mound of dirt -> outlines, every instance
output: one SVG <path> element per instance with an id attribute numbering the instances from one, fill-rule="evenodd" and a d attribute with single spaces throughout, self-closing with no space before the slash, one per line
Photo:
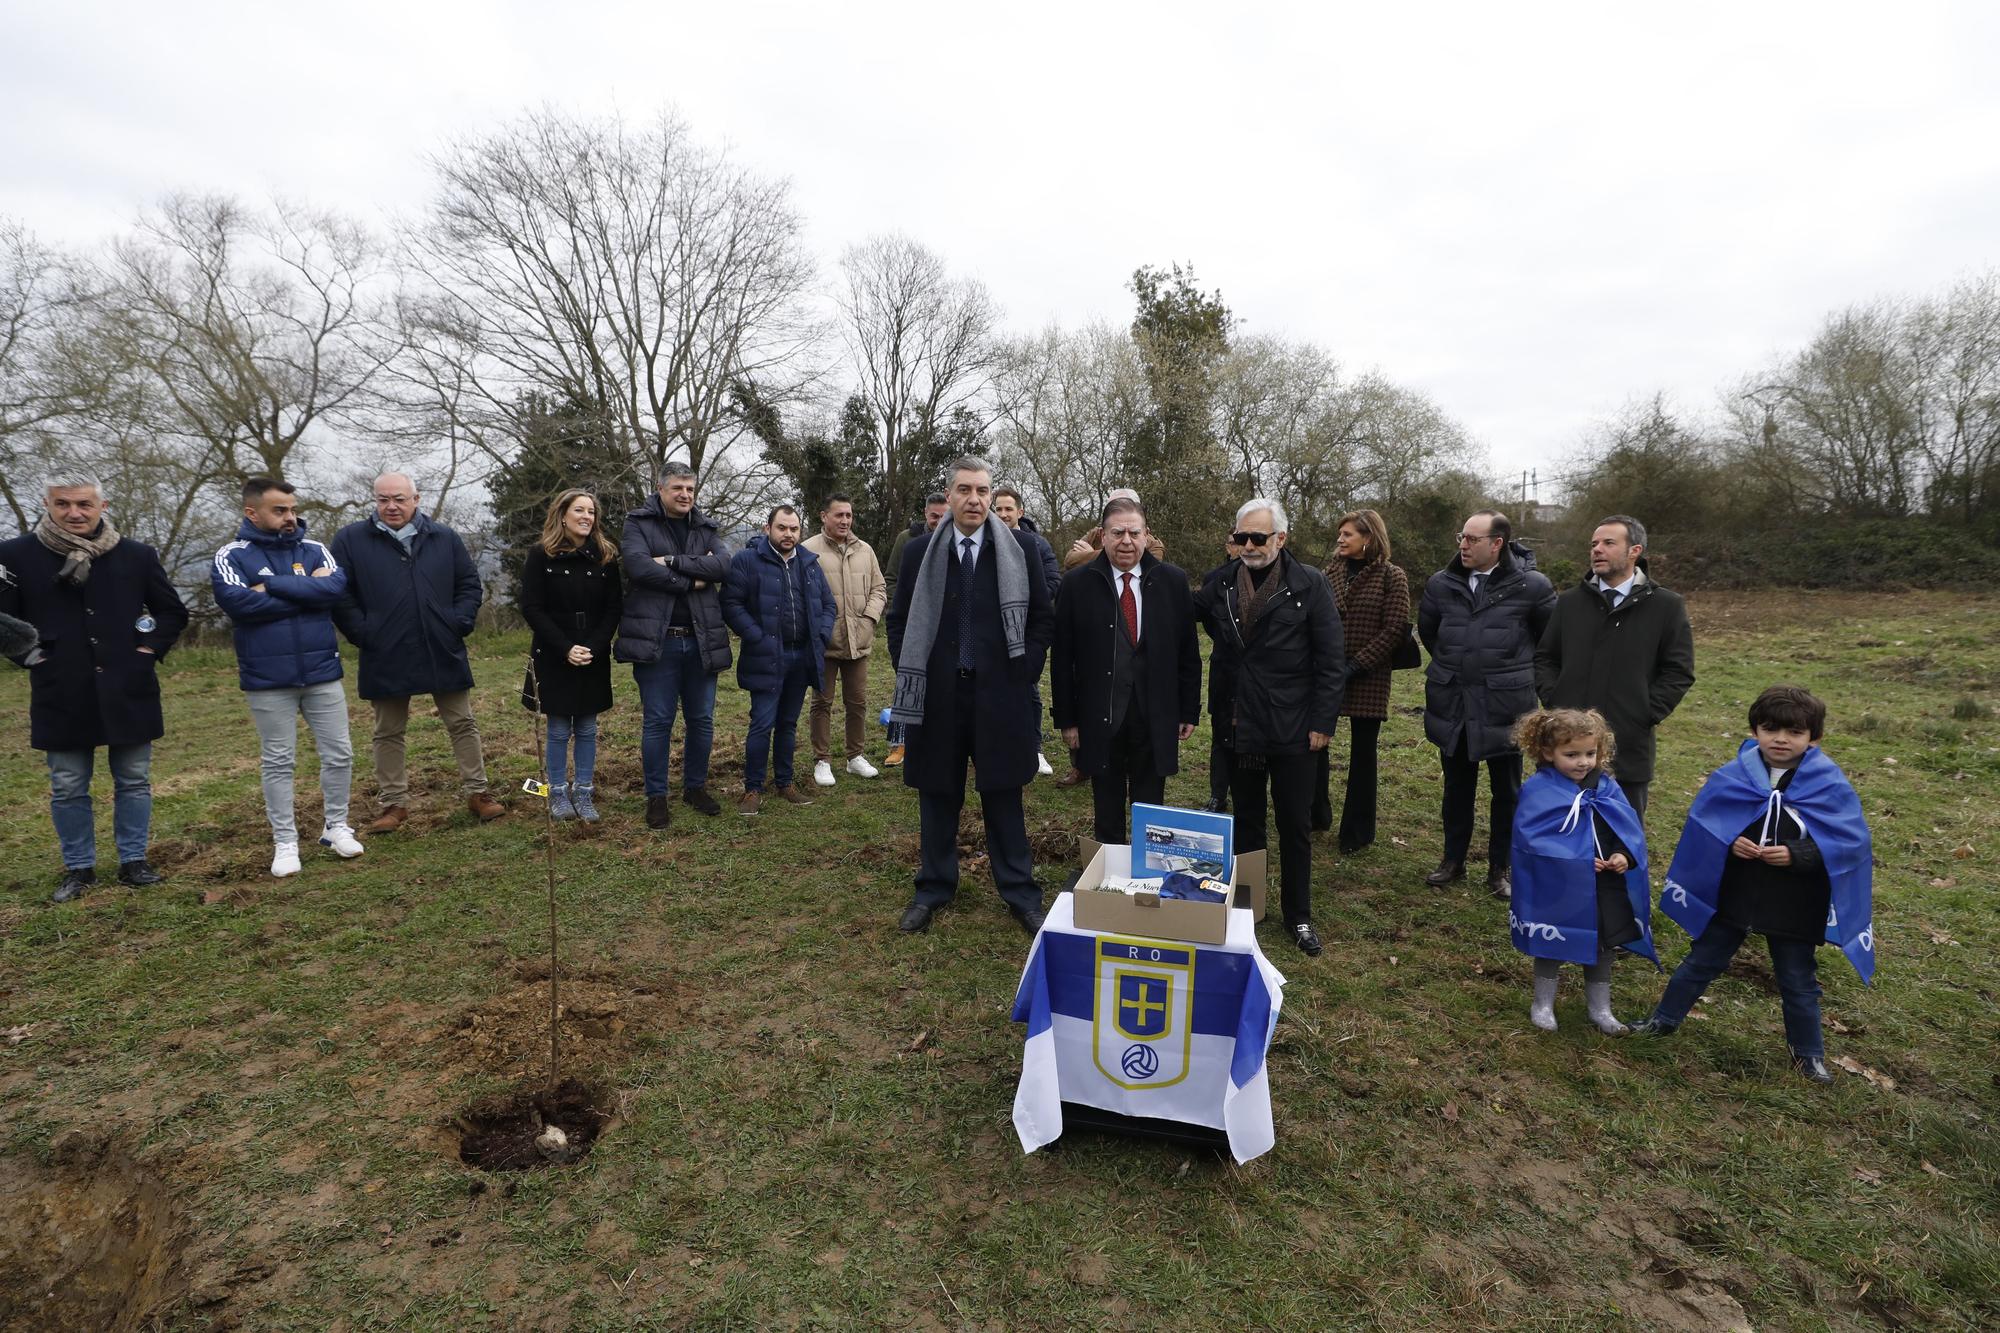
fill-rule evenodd
<path id="1" fill-rule="evenodd" d="M 103 1139 L 74 1131 L 56 1142 L 50 1167 L 19 1157 L 0 1157 L 0 1320 L 8 1329 L 122 1331 L 140 1328 L 179 1296 L 184 1284 L 177 1260 L 185 1238 L 180 1217 L 164 1181 Z"/>
<path id="2" fill-rule="evenodd" d="M 670 984 L 626 979 L 616 968 L 569 969 L 565 967 L 558 979 L 558 1032 L 564 1070 L 609 1072 L 627 1059 L 640 1035 L 660 1032 L 687 1021 L 675 987 Z M 451 1061 L 516 1081 L 547 1072 L 549 1056 L 549 993 L 546 961 L 515 964 L 511 973 L 517 984 L 494 998 L 459 1012 L 438 1036 L 452 1051 Z"/>

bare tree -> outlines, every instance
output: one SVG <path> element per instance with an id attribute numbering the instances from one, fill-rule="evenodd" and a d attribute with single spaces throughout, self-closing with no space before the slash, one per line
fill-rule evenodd
<path id="1" fill-rule="evenodd" d="M 398 378 L 405 391 L 426 398 L 448 438 L 500 466 L 520 447 L 519 406 L 532 392 L 593 415 L 604 436 L 625 453 L 640 485 L 666 460 L 679 459 L 738 488 L 755 463 L 712 467 L 744 431 L 730 393 L 737 384 L 754 384 L 762 402 L 781 403 L 799 394 L 813 378 L 803 363 L 817 333 L 804 304 L 813 273 L 785 182 L 762 180 L 694 141 L 686 125 L 668 112 L 638 129 L 617 118 L 585 121 L 544 109 L 493 133 L 462 139 L 431 159 L 437 189 L 425 218 L 405 234 L 412 267 L 424 282 L 406 303 L 413 350 Z M 717 497 L 705 484 L 704 506 Z"/>
<path id="2" fill-rule="evenodd" d="M 842 330 L 859 388 L 880 425 L 879 460 L 891 513 L 910 512 L 930 480 L 920 447 L 963 409 L 970 409 L 986 387 L 998 363 L 994 329 L 999 314 L 984 287 L 976 281 L 951 277 L 939 256 L 905 236 L 880 236 L 848 249 L 840 262 L 846 285 L 839 296 Z"/>
<path id="3" fill-rule="evenodd" d="M 1960 282 L 1942 297 L 1916 303 L 1903 323 L 1902 342 L 1916 385 L 1917 429 L 1927 464 L 1927 494 L 1929 511 L 1968 522 L 1988 511 L 2000 496 L 2000 274 L 1992 273 Z"/>
<path id="4" fill-rule="evenodd" d="M 32 521 L 37 472 L 64 460 L 63 428 L 102 400 L 116 376 L 116 365 L 81 325 L 91 294 L 85 271 L 65 255 L 40 242 L 16 221 L 0 218 L 0 496 L 23 529 Z"/>
<path id="5" fill-rule="evenodd" d="M 1107 490 L 1120 484 L 1124 446 L 1150 410 L 1146 374 L 1128 332 L 1099 323 L 1068 334 L 1053 327 L 1033 337 L 1008 341 L 999 350 L 993 385 L 998 460 L 1009 480 L 1023 490 L 1029 508 L 1049 531 L 1077 532 L 1094 525 Z"/>

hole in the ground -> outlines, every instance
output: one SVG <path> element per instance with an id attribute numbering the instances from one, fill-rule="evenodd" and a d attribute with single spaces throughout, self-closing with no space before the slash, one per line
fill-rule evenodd
<path id="1" fill-rule="evenodd" d="M 132 1161 L 102 1138 L 73 1131 L 55 1143 L 50 1167 L 20 1157 L 0 1157 L 0 1317 L 0 1324 L 40 1330 L 129 1330 L 141 1327 L 178 1295 L 181 1277 L 175 1259 L 184 1238 L 168 1189 L 157 1175 Z"/>
<path id="2" fill-rule="evenodd" d="M 472 1104 L 454 1118 L 460 1133 L 459 1157 L 463 1163 L 489 1171 L 519 1171 L 571 1164 L 587 1154 L 612 1118 L 595 1089 L 575 1079 L 566 1080 L 556 1088 L 487 1098 Z"/>

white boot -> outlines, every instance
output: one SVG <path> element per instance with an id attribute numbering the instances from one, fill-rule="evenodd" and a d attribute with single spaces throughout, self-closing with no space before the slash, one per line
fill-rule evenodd
<path id="1" fill-rule="evenodd" d="M 867 778 L 874 778 L 879 776 L 879 770 L 863 756 L 857 755 L 847 761 L 846 769 L 851 775 Z"/>
<path id="2" fill-rule="evenodd" d="M 1539 1029 L 1546 1031 L 1557 1031 L 1557 1022 L 1553 1007 L 1557 992 L 1559 979 L 1555 976 L 1545 977 L 1538 975 L 1534 979 L 1533 999 L 1530 1011 L 1531 1022 Z"/>
<path id="3" fill-rule="evenodd" d="M 1611 1008 L 1609 981 L 1599 982 L 1586 981 L 1585 990 L 1588 1016 L 1604 1035 L 1626 1035 L 1630 1029 L 1615 1017 Z"/>
<path id="4" fill-rule="evenodd" d="M 341 857 L 349 859 L 363 855 L 364 847 L 358 840 L 352 828 L 344 824 L 327 828 L 320 840 L 321 845 L 331 848 Z"/>
<path id="5" fill-rule="evenodd" d="M 1049 776 L 1053 775 L 1054 771 L 1049 761 L 1045 755 L 1037 752 L 1038 775 Z"/>
<path id="6" fill-rule="evenodd" d="M 836 779 L 828 760 L 820 760 L 815 763 L 813 774 L 813 779 L 816 785 L 823 787 L 831 787 L 836 785 Z"/>
<path id="7" fill-rule="evenodd" d="M 298 844 L 294 842 L 276 844 L 270 873 L 277 879 L 299 874 L 301 867 Z"/>

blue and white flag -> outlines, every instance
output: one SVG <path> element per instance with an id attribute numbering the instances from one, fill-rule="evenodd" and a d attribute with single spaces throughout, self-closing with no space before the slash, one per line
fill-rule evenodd
<path id="1" fill-rule="evenodd" d="M 1158 939 L 1101 935 L 1074 928 L 1071 894 L 1060 894 L 1034 944 L 1017 993 L 1012 1017 L 1028 1026 L 1013 1118 L 1025 1151 L 1032 1152 L 1062 1135 L 1061 1102 L 1069 1101 L 1131 1116 L 1167 1119 L 1224 1130 L 1236 1161 L 1246 1162 L 1266 1152 L 1275 1141 L 1264 1058 L 1278 1015 L 1284 978 L 1256 948 L 1251 914 L 1241 909 L 1230 912 L 1229 942 L 1221 947 Z"/>
<path id="2" fill-rule="evenodd" d="M 1616 781 L 1594 772 L 1583 787 L 1549 767 L 1535 772 L 1521 787 L 1513 829 L 1510 925 L 1514 946 L 1526 955 L 1588 965 L 1598 960 L 1599 944 L 1596 858 L 1601 860 L 1593 816 L 1599 816 L 1624 845 L 1631 863 L 1622 880 L 1641 937 L 1621 947 L 1658 964 L 1650 931 L 1650 891 L 1644 829 Z"/>

